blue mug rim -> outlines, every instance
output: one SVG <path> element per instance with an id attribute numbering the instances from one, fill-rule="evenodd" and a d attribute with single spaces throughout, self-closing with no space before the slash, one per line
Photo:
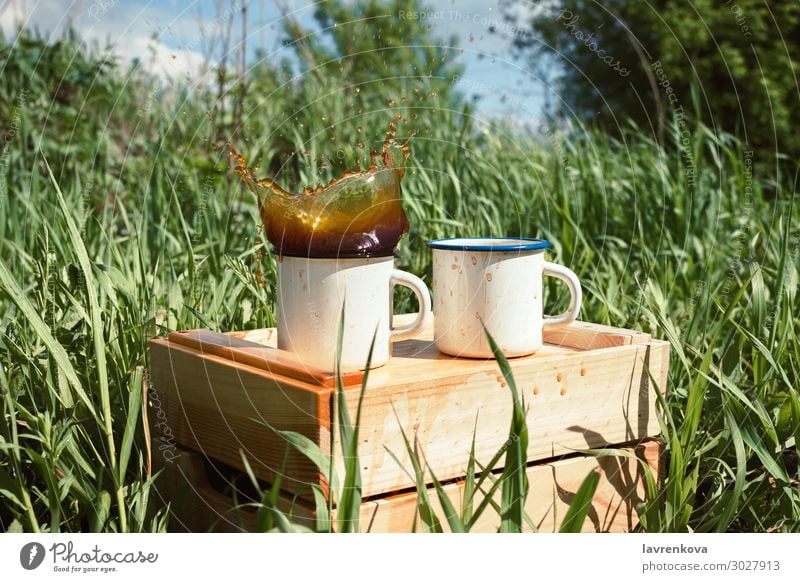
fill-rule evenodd
<path id="1" fill-rule="evenodd" d="M 484 252 L 489 251 L 499 252 L 518 251 L 540 250 L 551 248 L 552 244 L 544 239 L 523 237 L 456 237 L 432 240 L 426 243 L 429 248 L 443 250 L 452 250 Z M 482 244 L 477 241 L 509 241 L 509 244 Z M 453 244 L 453 241 L 475 241 L 474 243 L 468 242 L 460 244 Z"/>

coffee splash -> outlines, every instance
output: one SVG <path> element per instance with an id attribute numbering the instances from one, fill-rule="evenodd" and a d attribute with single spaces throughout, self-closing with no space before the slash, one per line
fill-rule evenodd
<path id="1" fill-rule="evenodd" d="M 270 178 L 257 178 L 253 170 L 246 166 L 244 158 L 233 150 L 231 155 L 237 163 L 236 171 L 241 175 L 250 190 L 257 196 L 261 215 L 268 239 L 279 255 L 314 257 L 318 258 L 386 256 L 393 254 L 400 238 L 408 231 L 408 221 L 401 204 L 401 183 L 409 150 L 408 142 L 390 138 L 383 143 L 382 152 L 372 151 L 369 169 L 348 171 L 324 186 L 308 187 L 298 195 L 285 190 Z"/>

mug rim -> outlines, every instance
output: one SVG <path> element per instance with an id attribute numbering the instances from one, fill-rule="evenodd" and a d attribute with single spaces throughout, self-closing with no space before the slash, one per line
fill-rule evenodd
<path id="1" fill-rule="evenodd" d="M 484 252 L 489 251 L 500 252 L 515 251 L 541 250 L 553 247 L 551 243 L 543 239 L 524 237 L 456 237 L 432 240 L 426 243 L 429 248 L 440 250 L 452 250 Z M 508 241 L 505 245 L 499 241 Z"/>

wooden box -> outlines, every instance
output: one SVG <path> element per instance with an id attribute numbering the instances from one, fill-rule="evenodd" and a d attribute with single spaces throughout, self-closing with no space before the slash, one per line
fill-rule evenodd
<path id="1" fill-rule="evenodd" d="M 579 455 L 533 464 L 528 467 L 529 492 L 524 510 L 539 532 L 557 531 L 577 490 L 590 471 L 598 471 L 601 476 L 591 507 L 582 526 L 583 532 L 628 532 L 638 524 L 636 506 L 645 501 L 642 473 L 648 469 L 660 480 L 663 446 L 659 441 L 652 440 L 623 448 L 647 463 L 647 469 L 635 459 L 618 456 L 593 457 Z M 164 505 L 169 504 L 172 512 L 170 527 L 171 531 L 206 532 L 256 531 L 258 496 L 250 489 L 248 477 L 231 468 L 212 461 L 200 453 L 179 447 L 164 447 L 164 441 L 156 440 L 155 450 L 170 450 L 170 455 L 155 454 L 156 469 L 164 469 L 156 481 L 153 495 Z M 374 533 L 404 533 L 428 530 L 417 514 L 416 491 L 408 491 L 385 495 L 362 501 L 359 521 L 359 531 Z M 313 529 L 317 526 L 313 505 L 283 493 L 276 504 L 294 523 Z M 497 512 L 489 506 L 470 531 L 480 533 L 496 532 L 500 522 Z M 462 509 L 463 480 L 444 485 L 449 499 L 459 513 Z M 447 520 L 433 489 L 428 492 L 435 513 L 447 532 Z M 472 507 L 477 507 L 482 499 L 479 493 Z"/>
<path id="2" fill-rule="evenodd" d="M 204 331 L 178 332 L 151 342 L 151 398 L 158 409 L 158 422 L 152 422 L 155 435 L 242 470 L 241 450 L 259 478 L 271 483 L 283 465 L 282 488 L 296 496 L 313 501 L 309 483 L 326 488 L 326 479 L 305 456 L 287 448 L 285 440 L 268 427 L 299 432 L 328 452 L 332 433 L 338 435 L 334 411 L 333 378 L 302 366 L 295 356 L 275 349 L 275 329 L 225 334 Z M 461 359 L 440 354 L 432 343 L 432 329 L 417 339 L 395 343 L 392 359 L 386 366 L 370 371 L 362 409 L 359 445 L 363 497 L 371 497 L 414 487 L 408 475 L 410 465 L 401 431 L 416 437 L 429 467 L 441 481 L 464 477 L 474 433 L 476 461 L 486 464 L 506 442 L 511 417 L 512 397 L 494 360 Z M 515 379 L 528 407 L 529 461 L 553 458 L 580 450 L 636 441 L 660 433 L 655 410 L 656 390 L 665 391 L 669 353 L 668 342 L 652 339 L 648 334 L 577 321 L 565 329 L 545 334 L 546 345 L 535 355 L 510 360 Z M 360 389 L 360 374 L 346 376 L 345 397 L 353 419 Z M 335 446 L 335 465 L 343 475 L 342 454 Z M 400 323 L 411 316 L 395 316 Z M 400 467 L 389 451 L 405 466 Z"/>

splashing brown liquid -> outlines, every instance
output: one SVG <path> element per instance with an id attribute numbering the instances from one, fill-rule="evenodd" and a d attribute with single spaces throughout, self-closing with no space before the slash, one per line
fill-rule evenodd
<path id="1" fill-rule="evenodd" d="M 300 194 L 293 194 L 280 187 L 274 180 L 267 178 L 258 179 L 251 168 L 246 167 L 244 157 L 232 150 L 231 155 L 237 162 L 236 170 L 243 178 L 249 189 L 258 197 L 261 216 L 268 239 L 279 255 L 303 256 L 320 258 L 386 256 L 393 254 L 400 238 L 408 231 L 408 221 L 401 204 L 401 182 L 404 172 L 404 164 L 409 154 L 408 140 L 402 142 L 391 138 L 383 143 L 380 167 L 377 161 L 378 151 L 372 150 L 370 167 L 366 170 L 349 171 L 325 186 L 319 185 L 316 189 L 308 187 Z"/>

